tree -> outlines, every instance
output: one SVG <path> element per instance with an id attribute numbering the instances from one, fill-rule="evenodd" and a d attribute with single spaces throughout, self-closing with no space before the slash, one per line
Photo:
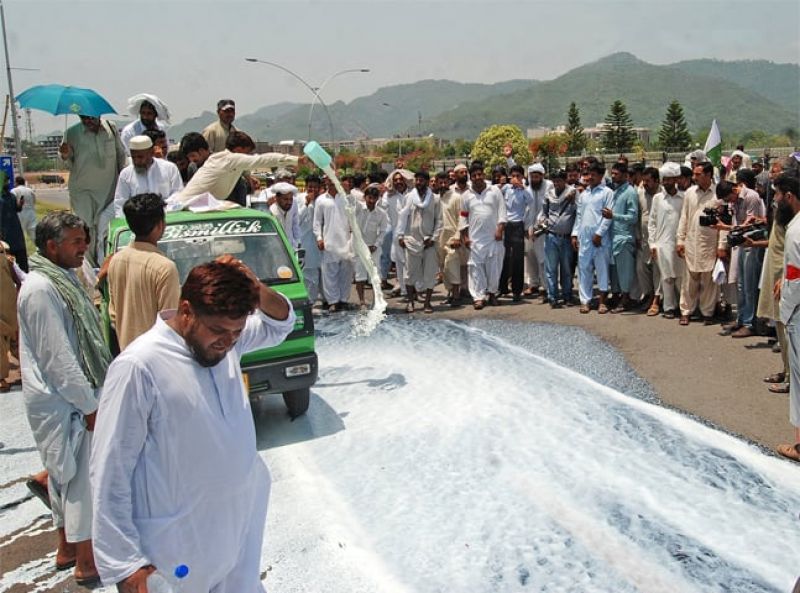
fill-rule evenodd
<path id="1" fill-rule="evenodd" d="M 494 125 L 483 130 L 474 143 L 470 157 L 473 160 L 481 160 L 487 169 L 497 165 L 506 165 L 506 158 L 503 154 L 503 147 L 510 142 L 513 149 L 513 156 L 517 164 L 525 166 L 532 161 L 532 156 L 522 131 L 518 126 L 510 125 Z"/>
<path id="2" fill-rule="evenodd" d="M 581 125 L 580 114 L 575 102 L 571 102 L 569 107 L 568 114 L 568 121 L 566 130 L 567 140 L 567 149 L 568 153 L 573 154 L 579 153 L 586 148 L 587 142 L 587 138 Z"/>
<path id="3" fill-rule="evenodd" d="M 549 173 L 558 169 L 560 165 L 559 157 L 565 155 L 568 150 L 568 144 L 569 138 L 567 134 L 563 133 L 551 133 L 543 136 L 532 141 L 530 145 L 531 152 L 541 157 L 541 161 Z"/>
<path id="4" fill-rule="evenodd" d="M 605 120 L 606 127 L 602 135 L 602 144 L 605 149 L 610 152 L 624 153 L 630 151 L 636 138 L 631 117 L 628 113 L 625 104 L 619 100 L 615 100 L 611 106 L 610 111 Z"/>
<path id="5" fill-rule="evenodd" d="M 671 151 L 686 151 L 691 145 L 692 139 L 685 120 L 682 106 L 677 100 L 673 100 L 669 105 L 658 135 L 659 146 L 664 150 Z"/>

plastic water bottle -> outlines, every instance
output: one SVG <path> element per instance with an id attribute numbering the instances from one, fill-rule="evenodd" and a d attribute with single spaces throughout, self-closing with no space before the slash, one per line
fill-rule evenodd
<path id="1" fill-rule="evenodd" d="M 157 570 L 148 576 L 146 582 L 148 593 L 181 593 L 183 590 L 181 583 L 184 578 L 189 575 L 189 568 L 185 565 L 179 565 L 174 570 L 171 578 Z"/>
<path id="2" fill-rule="evenodd" d="M 329 168 L 332 160 L 330 155 L 315 141 L 311 141 L 306 144 L 303 150 L 306 156 L 308 156 L 319 168 L 324 170 Z"/>

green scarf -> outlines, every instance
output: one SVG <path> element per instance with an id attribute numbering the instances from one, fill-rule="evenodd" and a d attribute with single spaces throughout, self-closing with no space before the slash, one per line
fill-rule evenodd
<path id="1" fill-rule="evenodd" d="M 71 312 L 75 325 L 78 342 L 78 353 L 83 373 L 95 389 L 102 386 L 112 357 L 102 335 L 99 315 L 83 288 L 72 279 L 68 271 L 56 265 L 37 252 L 29 258 L 30 270 L 39 272 L 51 281 Z"/>

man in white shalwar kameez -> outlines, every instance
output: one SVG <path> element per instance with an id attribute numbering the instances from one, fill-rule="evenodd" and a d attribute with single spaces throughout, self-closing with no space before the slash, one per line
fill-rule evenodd
<path id="1" fill-rule="evenodd" d="M 545 269 L 545 234 L 535 237 L 528 237 L 526 232 L 525 245 L 525 275 L 528 286 L 524 294 L 528 296 L 536 296 L 537 290 L 542 299 L 547 300 Z M 545 171 L 542 163 L 534 163 L 527 168 L 529 182 L 528 189 L 533 197 L 533 201 L 529 208 L 526 223 L 526 230 L 540 221 L 545 201 L 555 199 L 555 192 L 553 182 L 544 178 Z"/>
<path id="2" fill-rule="evenodd" d="M 300 231 L 300 246 L 305 252 L 303 263 L 303 272 L 304 282 L 312 305 L 316 302 L 319 296 L 321 287 L 320 280 L 321 255 L 314 232 L 314 221 L 316 200 L 321 191 L 321 179 L 313 174 L 305 178 L 306 193 L 297 195 L 296 200 L 298 213 L 297 218 Z"/>
<path id="3" fill-rule="evenodd" d="M 324 298 L 330 312 L 343 310 L 347 307 L 353 275 L 352 267 L 351 232 L 350 223 L 345 212 L 347 197 L 338 193 L 332 180 L 327 179 L 327 192 L 316 199 L 314 221 L 314 231 L 318 247 L 322 253 L 321 264 L 323 291 Z"/>
<path id="4" fill-rule="evenodd" d="M 298 189 L 294 185 L 284 182 L 280 182 L 273 185 L 275 200 L 269 207 L 270 212 L 276 217 L 283 229 L 289 244 L 293 249 L 298 246 L 301 232 L 299 226 L 298 207 L 294 199 Z"/>
<path id="5" fill-rule="evenodd" d="M 134 341 L 110 366 L 100 407 L 91 465 L 95 547 L 98 568 L 104 585 L 119 584 L 122 591 L 143 591 L 142 584 L 154 569 L 170 576 L 177 565 L 188 565 L 189 575 L 180 582 L 184 591 L 195 593 L 255 593 L 264 591 L 260 578 L 260 555 L 270 487 L 270 473 L 258 454 L 251 410 L 240 367 L 240 357 L 246 352 L 279 344 L 291 331 L 296 317 L 288 300 L 260 282 L 246 266 L 228 255 L 193 268 L 183 286 L 178 310 L 161 311 L 154 327 Z"/>
<path id="6" fill-rule="evenodd" d="M 505 225 L 507 221 L 505 199 L 498 188 L 486 184 L 483 167 L 476 163 L 470 167 L 471 189 L 463 194 L 460 228 L 463 244 L 470 250 L 468 263 L 469 289 L 475 309 L 482 309 L 488 299 L 489 305 L 498 306 L 497 293 L 504 254 L 503 236 Z"/>
<path id="7" fill-rule="evenodd" d="M 414 312 L 414 303 L 418 287 L 425 292 L 424 313 L 433 313 L 431 301 L 433 289 L 436 283 L 436 275 L 438 271 L 438 255 L 435 247 L 442 230 L 442 211 L 439 197 L 429 188 L 430 175 L 425 171 L 420 171 L 415 174 L 415 188 L 409 193 L 406 208 L 398 215 L 398 244 L 405 249 L 406 268 L 404 280 L 409 298 L 406 312 Z"/>
<path id="8" fill-rule="evenodd" d="M 395 239 L 397 235 L 398 214 L 405 208 L 407 201 L 408 184 L 413 180 L 413 174 L 405 169 L 396 169 L 388 176 L 391 186 L 382 197 L 378 206 L 386 211 L 391 228 L 384 238 L 383 252 L 380 271 L 382 280 L 388 283 L 388 276 L 391 264 L 395 262 L 396 276 L 398 283 L 391 293 L 392 296 L 406 296 L 406 289 L 404 281 L 405 251 Z"/>
<path id="9" fill-rule="evenodd" d="M 97 582 L 97 573 L 92 556 L 91 534 L 92 518 L 89 478 L 89 458 L 99 396 L 111 355 L 103 340 L 99 315 L 73 270 L 81 267 L 88 248 L 88 224 L 69 211 L 54 211 L 43 217 L 37 228 L 37 253 L 30 258 L 31 271 L 22 286 L 18 301 L 22 387 L 27 415 L 42 462 L 49 476 L 48 488 L 54 524 L 59 534 L 56 568 L 61 570 L 75 566 L 74 576 L 79 584 L 89 585 Z"/>
<path id="10" fill-rule="evenodd" d="M 573 248 L 578 252 L 578 265 L 579 295 L 581 303 L 580 313 L 589 313 L 593 292 L 593 280 L 596 273 L 599 293 L 598 313 L 604 314 L 608 312 L 606 301 L 609 284 L 611 252 L 610 219 L 603 217 L 602 213 L 604 209 L 613 210 L 614 200 L 614 192 L 604 184 L 605 166 L 596 160 L 588 165 L 588 187 L 581 193 L 578 205 L 575 224 L 572 233 Z"/>
<path id="11" fill-rule="evenodd" d="M 680 164 L 667 162 L 659 170 L 662 188 L 653 198 L 648 219 L 648 238 L 651 258 L 658 271 L 654 276 L 660 279 L 660 292 L 663 299 L 664 318 L 673 319 L 678 313 L 679 298 L 683 273 L 683 260 L 677 256 L 676 246 L 677 242 L 677 231 L 682 210 L 683 194 L 677 187 L 677 181 L 680 176 Z"/>
<path id="12" fill-rule="evenodd" d="M 363 193 L 363 201 L 357 201 L 355 205 L 356 210 L 355 215 L 363 240 L 369 251 L 374 265 L 378 268 L 381 258 L 383 238 L 389 229 L 388 217 L 385 211 L 376 206 L 381 196 L 378 184 L 367 187 Z M 366 282 L 370 281 L 369 273 L 359 256 L 354 256 L 353 263 L 355 274 L 356 289 L 359 300 L 359 305 L 362 310 L 367 308 L 364 294 Z M 373 286 L 373 291 L 380 290 L 380 286 Z"/>

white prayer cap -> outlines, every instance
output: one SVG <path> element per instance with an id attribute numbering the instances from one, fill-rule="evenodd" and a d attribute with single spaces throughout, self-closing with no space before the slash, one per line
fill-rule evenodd
<path id="1" fill-rule="evenodd" d="M 298 190 L 296 186 L 285 182 L 279 182 L 272 185 L 270 189 L 276 194 L 284 194 L 288 193 L 297 194 Z"/>
<path id="2" fill-rule="evenodd" d="M 462 170 L 468 171 L 468 167 L 465 164 L 461 163 L 455 166 L 453 170 L 456 172 Z"/>
<path id="3" fill-rule="evenodd" d="M 543 175 L 545 174 L 544 166 L 540 163 L 534 163 L 528 167 L 528 173 L 539 173 Z"/>
<path id="4" fill-rule="evenodd" d="M 673 178 L 676 177 L 680 177 L 681 173 L 680 166 L 678 163 L 670 162 L 665 162 L 659 170 L 660 176 L 663 179 L 669 177 Z"/>
<path id="5" fill-rule="evenodd" d="M 149 149 L 153 147 L 153 142 L 148 136 L 140 135 L 139 136 L 135 136 L 130 140 L 129 145 L 129 150 L 145 150 Z"/>

